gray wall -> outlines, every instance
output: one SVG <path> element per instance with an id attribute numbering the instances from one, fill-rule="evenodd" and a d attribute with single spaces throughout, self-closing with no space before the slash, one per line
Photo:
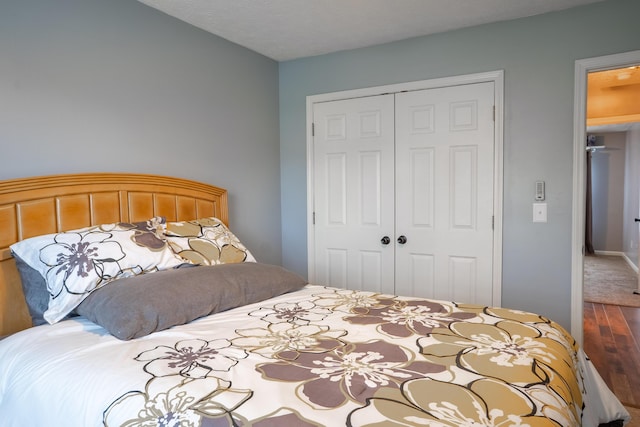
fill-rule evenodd
<path id="1" fill-rule="evenodd" d="M 639 230 L 640 224 L 635 222 L 635 218 L 640 218 L 640 123 L 636 123 L 626 134 L 626 142 L 625 188 L 624 217 L 623 236 L 624 234 L 624 251 L 626 256 L 636 267 L 640 267 L 638 256 L 639 237 Z"/>
<path id="2" fill-rule="evenodd" d="M 572 188 L 574 60 L 640 49 L 640 3 L 636 0 L 610 0 L 578 8 L 534 17 L 481 26 L 372 47 L 280 63 L 280 110 L 283 265 L 304 275 L 307 271 L 305 97 L 314 94 L 501 69 L 505 71 L 503 280 L 502 302 L 504 306 L 539 312 L 570 328 Z M 531 223 L 534 182 L 540 179 L 547 181 L 548 224 Z"/>
<path id="3" fill-rule="evenodd" d="M 0 14 L 0 179 L 60 173 L 118 171 L 172 175 L 206 182 L 227 188 L 230 194 L 231 228 L 261 261 L 279 264 L 281 259 L 278 94 L 278 63 L 198 29 L 133 0 L 20 0 L 1 2 Z"/>
<path id="4" fill-rule="evenodd" d="M 591 154 L 592 176 L 592 217 L 593 247 L 597 251 L 623 252 L 623 222 L 625 178 L 625 152 L 626 132 L 612 132 L 604 134 L 600 134 L 606 149 L 598 150 Z"/>

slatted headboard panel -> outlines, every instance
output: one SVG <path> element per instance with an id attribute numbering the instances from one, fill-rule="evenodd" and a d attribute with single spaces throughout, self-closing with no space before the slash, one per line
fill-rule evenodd
<path id="1" fill-rule="evenodd" d="M 105 173 L 91 173 L 47 176 L 0 181 L 0 337 L 30 327 L 31 321 L 24 298 L 18 273 L 9 249 L 10 245 L 25 238 L 106 223 L 143 221 L 154 216 L 165 216 L 168 221 L 188 220 L 211 216 L 215 216 L 228 225 L 228 203 L 226 190 L 208 184 L 177 178 L 153 175 Z"/>

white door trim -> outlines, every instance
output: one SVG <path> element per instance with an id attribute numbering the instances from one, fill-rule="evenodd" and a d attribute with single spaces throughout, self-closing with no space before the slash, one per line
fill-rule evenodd
<path id="1" fill-rule="evenodd" d="M 587 74 L 592 71 L 598 71 L 628 66 L 640 63 L 640 50 L 580 60 L 575 61 L 574 117 L 573 193 L 572 202 L 573 217 L 572 222 L 572 252 L 571 283 L 571 333 L 579 344 L 583 344 L 583 280 L 585 211 L 586 181 L 585 161 L 586 129 Z"/>
<path id="2" fill-rule="evenodd" d="M 494 229 L 493 262 L 493 306 L 501 306 L 502 284 L 502 240 L 503 218 L 503 160 L 504 74 L 503 69 L 489 72 L 440 78 L 350 90 L 307 96 L 306 101 L 307 196 L 307 225 L 308 276 L 310 282 L 314 283 L 316 276 L 314 261 L 315 257 L 315 242 L 313 230 L 314 197 L 313 190 L 314 167 L 312 126 L 313 122 L 313 103 L 399 92 L 485 82 L 494 82 L 495 108 L 495 120 L 494 124 L 495 138 L 494 171 Z"/>

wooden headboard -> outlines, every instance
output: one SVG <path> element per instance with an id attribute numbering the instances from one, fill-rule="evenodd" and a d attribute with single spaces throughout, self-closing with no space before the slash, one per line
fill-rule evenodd
<path id="1" fill-rule="evenodd" d="M 228 225 L 228 203 L 226 190 L 208 184 L 177 178 L 152 175 L 108 173 L 88 173 L 35 177 L 0 181 L 0 337 L 30 327 L 31 321 L 25 301 L 19 276 L 9 246 L 18 241 L 34 236 L 59 232 L 99 224 L 142 221 L 155 216 L 165 216 L 169 222 L 215 216 Z"/>

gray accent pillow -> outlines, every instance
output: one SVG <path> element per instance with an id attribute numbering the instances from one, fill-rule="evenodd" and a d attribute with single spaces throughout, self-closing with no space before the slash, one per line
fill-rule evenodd
<path id="1" fill-rule="evenodd" d="M 12 252 L 21 280 L 21 284 L 29 312 L 32 319 L 33 327 L 47 323 L 43 316 L 48 307 L 49 299 L 49 294 L 45 280 L 41 274 L 35 269 L 30 266 L 21 258 Z"/>
<path id="2" fill-rule="evenodd" d="M 308 283 L 302 277 L 279 266 L 259 263 L 235 263 L 168 270 L 116 280 L 94 291 L 77 307 L 76 312 L 103 327 L 114 336 L 122 340 L 127 340 L 140 337 L 181 324 L 185 324 L 200 317 L 248 304 L 257 302 L 304 287 Z"/>

